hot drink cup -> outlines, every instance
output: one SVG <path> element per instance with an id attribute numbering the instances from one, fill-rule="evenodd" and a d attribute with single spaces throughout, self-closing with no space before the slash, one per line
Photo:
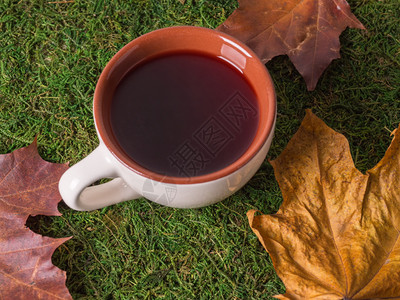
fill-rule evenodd
<path id="1" fill-rule="evenodd" d="M 265 66 L 249 48 L 229 35 L 214 30 L 198 27 L 183 26 L 160 29 L 141 36 L 126 45 L 112 58 L 103 71 L 96 86 L 93 103 L 94 119 L 100 144 L 92 153 L 66 171 L 59 182 L 59 190 L 66 204 L 76 210 L 93 210 L 124 201 L 142 197 L 163 205 L 179 208 L 196 208 L 212 204 L 229 197 L 249 181 L 265 159 L 273 138 L 276 116 L 276 98 L 273 83 Z M 93 186 L 92 184 L 102 178 L 113 178 L 111 181 Z"/>

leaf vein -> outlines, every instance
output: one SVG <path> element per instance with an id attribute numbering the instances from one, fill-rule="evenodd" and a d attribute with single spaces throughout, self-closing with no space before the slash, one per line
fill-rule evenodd
<path id="1" fill-rule="evenodd" d="M 26 286 L 29 288 L 40 291 L 58 299 L 66 299 L 59 296 L 48 291 L 26 283 L 13 276 L 12 276 L 0 269 L 0 273 L 21 285 Z"/>
<path id="2" fill-rule="evenodd" d="M 354 297 L 372 282 L 375 277 L 377 276 L 387 260 L 393 252 L 394 248 L 399 240 L 400 238 L 400 232 L 395 228 L 397 232 L 397 236 L 392 246 L 391 247 L 390 251 L 389 251 L 384 259 L 382 259 L 380 266 L 375 273 L 365 285 L 355 292 L 352 298 Z"/>
<path id="3" fill-rule="evenodd" d="M 303 4 L 304 0 L 302 0 L 297 4 L 289 11 L 280 18 L 274 23 L 264 29 L 258 33 L 254 36 L 250 38 L 247 42 L 248 43 L 253 40 L 260 36 L 261 34 L 265 33 L 268 29 L 273 28 L 274 28 L 275 24 L 289 16 L 287 15 L 293 14 L 293 11 L 302 4 Z M 290 48 L 290 46 L 283 40 L 281 36 L 278 36 L 287 47 Z M 277 32 L 276 30 L 273 31 Z"/>
<path id="4" fill-rule="evenodd" d="M 346 271 L 346 270 L 343 259 L 341 255 L 334 235 L 331 221 L 330 214 L 326 199 L 325 190 L 323 186 L 322 185 L 322 174 L 321 169 L 322 171 L 321 164 L 322 166 L 321 159 L 319 153 L 319 146 L 317 140 L 315 143 L 316 147 L 319 172 L 320 180 L 320 184 L 323 195 L 324 202 L 325 204 L 325 208 L 327 216 L 327 223 L 329 224 L 329 228 L 328 228 L 331 234 L 333 243 L 343 269 L 343 272 L 345 276 L 345 295 L 349 294 L 348 293 L 348 285 L 349 285 L 348 281 L 348 277 Z"/>

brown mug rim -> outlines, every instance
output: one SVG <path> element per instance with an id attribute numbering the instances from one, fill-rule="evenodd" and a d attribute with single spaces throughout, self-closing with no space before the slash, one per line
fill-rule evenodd
<path id="1" fill-rule="evenodd" d="M 241 168 L 251 160 L 259 151 L 265 143 L 267 139 L 272 133 L 276 116 L 276 94 L 272 79 L 266 67 L 252 50 L 234 37 L 215 30 L 201 27 L 191 26 L 174 26 L 160 29 L 147 33 L 133 40 L 118 51 L 107 64 L 103 70 L 100 76 L 95 90 L 93 104 L 94 118 L 97 131 L 101 140 L 116 159 L 125 166 L 134 172 L 147 178 L 160 182 L 179 184 L 191 184 L 209 182 L 227 176 Z M 113 140 L 109 135 L 104 120 L 102 120 L 104 113 L 104 108 L 101 101 L 103 92 L 110 73 L 119 60 L 126 55 L 133 48 L 152 36 L 169 34 L 175 35 L 183 31 L 185 31 L 191 34 L 210 34 L 227 39 L 242 49 L 254 59 L 258 60 L 263 74 L 265 77 L 265 86 L 269 95 L 267 116 L 262 125 L 259 121 L 256 135 L 249 147 L 241 157 L 231 164 L 217 171 L 199 176 L 187 177 L 179 177 L 167 176 L 154 172 L 143 167 L 130 158 Z M 265 114 L 260 111 L 260 121 L 261 119 L 261 114 Z M 260 128 L 263 124 L 264 128 Z"/>

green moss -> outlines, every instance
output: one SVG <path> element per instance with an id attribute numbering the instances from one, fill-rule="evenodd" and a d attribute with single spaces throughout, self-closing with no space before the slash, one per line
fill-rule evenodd
<path id="1" fill-rule="evenodd" d="M 284 287 L 274 270 L 267 254 L 249 227 L 246 214 L 249 209 L 257 208 L 266 213 L 276 212 L 283 198 L 267 160 L 254 177 L 242 190 L 219 204 L 196 210 L 181 210 L 163 207 L 143 199 L 128 202 L 93 212 L 74 212 L 61 204 L 62 217 L 38 217 L 30 219 L 29 224 L 35 231 L 55 237 L 75 236 L 55 251 L 53 262 L 68 273 L 67 286 L 75 299 L 151 299 L 155 298 L 178 299 L 260 299 L 284 292 Z M 215 28 L 238 6 L 235 0 L 189 0 L 183 5 L 177 0 L 133 0 L 129 1 L 79 0 L 63 4 L 35 0 L 19 1 L 3 0 L 0 4 L 0 154 L 28 145 L 38 135 L 39 150 L 43 158 L 50 161 L 76 163 L 92 151 L 98 143 L 92 117 L 92 98 L 96 82 L 107 61 L 125 44 L 138 36 L 158 28 L 177 25 L 194 25 Z M 306 108 L 310 108 L 330 126 L 345 135 L 349 140 L 356 166 L 363 171 L 373 167 L 382 157 L 391 140 L 389 134 L 400 122 L 399 20 L 400 16 L 397 0 L 377 1 L 350 1 L 353 11 L 366 27 L 366 31 L 348 29 L 341 36 L 341 59 L 334 61 L 323 75 L 315 91 L 307 92 L 304 82 L 287 57 L 275 57 L 267 66 L 275 83 L 278 97 L 278 116 L 276 134 L 268 157 L 276 158 L 299 127 Z"/>

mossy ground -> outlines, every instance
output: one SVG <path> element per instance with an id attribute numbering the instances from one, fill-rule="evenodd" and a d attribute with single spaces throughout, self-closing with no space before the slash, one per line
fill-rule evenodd
<path id="1" fill-rule="evenodd" d="M 30 219 L 29 226 L 42 234 L 54 237 L 74 237 L 56 250 L 53 259 L 54 264 L 67 271 L 67 286 L 75 299 L 267 299 L 276 294 L 284 292 L 284 287 L 274 270 L 269 257 L 249 227 L 246 216 L 247 210 L 256 208 L 265 213 L 276 212 L 282 200 L 281 193 L 274 177 L 272 168 L 266 160 L 252 180 L 236 194 L 216 205 L 196 210 L 181 210 L 159 206 L 144 199 L 128 202 L 91 212 L 75 212 L 60 204 L 61 217 L 38 217 Z M 107 61 L 125 44 L 144 33 L 163 27 L 178 25 L 192 25 L 215 28 L 238 6 L 236 0 L 188 0 L 183 4 L 177 0 L 146 0 L 116 1 L 90 0 L 55 1 L 31 0 L 18 1 L 2 0 L 0 4 L 0 153 L 7 153 L 31 143 L 37 134 L 40 155 L 48 161 L 76 163 L 90 153 L 98 144 L 92 116 L 92 98 L 96 82 Z M 287 57 L 275 57 L 267 66 L 275 83 L 278 99 L 278 114 L 275 138 L 269 154 L 270 159 L 277 157 L 299 126 L 305 114 L 305 108 L 309 108 L 330 126 L 348 137 L 356 166 L 363 172 L 371 168 L 382 158 L 391 140 L 390 133 L 400 122 L 400 41 L 398 0 L 350 0 L 350 4 L 354 13 L 368 30 L 347 29 L 341 36 L 341 59 L 334 61 L 323 75 L 315 91 L 308 93 L 304 82 Z"/>

